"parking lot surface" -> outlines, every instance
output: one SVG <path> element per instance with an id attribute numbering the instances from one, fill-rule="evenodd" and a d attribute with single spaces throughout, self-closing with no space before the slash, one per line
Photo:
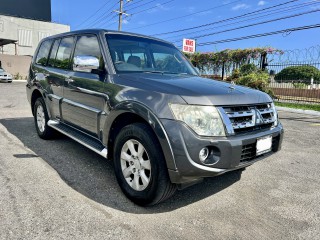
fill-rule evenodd
<path id="1" fill-rule="evenodd" d="M 285 135 L 282 151 L 249 167 L 243 172 L 237 171 L 206 180 L 199 184 L 178 192 L 167 201 L 154 207 L 144 208 L 135 205 L 124 196 L 117 184 L 112 163 L 65 136 L 61 136 L 49 141 L 42 140 L 37 136 L 30 108 L 26 98 L 25 83 L 0 83 L 0 239 L 319 239 L 320 233 L 320 147 L 320 117 L 279 111 L 281 121 L 285 129 Z"/>

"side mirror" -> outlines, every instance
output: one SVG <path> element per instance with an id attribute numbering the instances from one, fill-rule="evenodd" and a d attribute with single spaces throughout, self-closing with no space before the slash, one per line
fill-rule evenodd
<path id="1" fill-rule="evenodd" d="M 98 70 L 99 68 L 99 59 L 93 56 L 85 55 L 78 55 L 80 56 L 75 56 L 73 60 L 73 69 L 74 71 L 85 72 L 90 72 L 88 73 L 95 72 L 91 70 Z"/>

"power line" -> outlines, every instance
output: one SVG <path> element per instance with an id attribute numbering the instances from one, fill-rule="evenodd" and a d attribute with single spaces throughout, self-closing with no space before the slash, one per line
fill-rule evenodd
<path id="1" fill-rule="evenodd" d="M 197 12 L 185 15 L 178 17 L 173 18 L 158 22 L 157 22 L 143 26 L 138 27 L 134 28 L 131 28 L 131 30 L 142 28 L 144 28 L 150 26 L 156 25 L 166 22 L 172 21 L 174 20 L 183 18 L 197 14 L 209 11 L 210 10 L 229 5 L 234 4 L 234 3 L 242 1 L 243 0 L 238 0 L 231 2 L 227 3 L 211 8 Z M 136 12 L 135 14 L 137 14 Z"/>
<path id="2" fill-rule="evenodd" d="M 107 0 L 107 2 L 102 5 L 102 6 L 91 15 L 78 25 L 74 28 L 77 28 L 82 25 L 90 19 L 95 16 L 96 16 L 97 13 L 101 11 L 104 7 L 111 3 L 110 1 L 108 2 Z"/>
<path id="3" fill-rule="evenodd" d="M 111 13 L 112 14 L 113 13 L 112 10 L 120 1 L 118 1 L 113 5 L 106 11 L 105 12 L 103 15 L 98 18 L 93 22 L 91 23 L 89 27 L 97 26 L 98 25 L 107 20 L 106 18 L 111 16 L 112 17 Z"/>
<path id="4" fill-rule="evenodd" d="M 206 34 L 202 35 L 194 36 L 190 38 L 198 39 L 201 38 L 218 34 L 228 32 L 246 28 L 250 27 L 264 24 L 272 22 L 274 22 L 287 19 L 296 17 L 304 15 L 313 13 L 318 12 L 320 11 L 320 9 L 316 9 L 314 10 L 308 11 L 291 15 L 278 18 L 264 21 L 247 25 L 229 29 L 224 30 Z M 176 41 L 173 41 L 173 43 L 181 41 L 181 39 L 180 39 Z"/>
<path id="5" fill-rule="evenodd" d="M 145 0 L 134 1 L 132 0 L 133 1 L 128 1 L 126 2 L 127 6 L 129 3 L 131 6 L 137 4 L 141 2 L 144 2 Z"/>
<path id="6" fill-rule="evenodd" d="M 143 12 L 148 11 L 152 9 L 158 8 L 160 6 L 158 4 L 154 6 L 146 9 L 141 10 L 137 12 L 131 14 L 131 15 L 135 15 L 140 13 Z M 162 3 L 161 4 L 161 5 L 165 5 L 171 2 L 176 1 L 174 0 L 169 0 L 169 1 Z M 135 27 L 134 29 L 136 29 Z"/>
<path id="7" fill-rule="evenodd" d="M 137 6 L 135 6 L 132 8 L 127 9 L 127 11 L 131 11 L 132 10 L 140 7 L 143 6 L 147 5 L 153 2 L 157 1 L 158 0 L 154 0 L 146 2 L 144 0 L 144 3 Z M 139 2 L 141 2 L 140 0 Z"/>
<path id="8" fill-rule="evenodd" d="M 296 9 L 300 9 L 303 7 L 312 5 L 317 4 L 319 4 L 320 2 L 316 1 L 317 2 L 313 2 L 306 4 L 306 3 L 294 5 L 295 6 L 285 7 L 283 8 L 266 11 L 265 13 L 269 13 L 259 16 L 258 16 L 240 21 L 235 22 L 215 27 L 208 28 L 196 31 L 194 31 L 186 34 L 186 33 L 181 34 L 165 38 L 166 39 L 167 39 L 178 38 L 178 39 L 177 40 L 173 40 L 172 42 L 176 42 L 181 41 L 181 40 L 182 39 L 177 37 L 180 37 L 192 34 L 204 32 L 210 30 L 224 27 L 238 24 L 239 23 L 255 20 L 263 18 L 267 16 L 273 15 L 281 13 L 285 13 L 295 11 Z M 253 16 L 257 15 L 259 13 L 257 13 L 249 15 L 250 17 Z M 189 38 L 196 38 L 196 36 L 192 37 Z M 281 10 L 284 9 L 286 10 Z M 223 21 L 225 20 L 220 20 Z"/>
<path id="9" fill-rule="evenodd" d="M 106 25 L 106 27 L 110 26 L 117 23 L 117 21 L 113 21 L 115 22 L 112 22 Z M 108 20 L 111 21 L 117 17 L 116 15 L 115 15 L 111 17 L 112 18 Z"/>
<path id="10" fill-rule="evenodd" d="M 189 30 L 196 29 L 202 27 L 208 26 L 220 23 L 227 21 L 233 20 L 239 18 L 250 15 L 270 9 L 278 7 L 284 5 L 294 2 L 299 1 L 297 0 L 292 0 L 287 2 L 275 5 L 265 8 L 251 12 L 233 17 L 217 21 L 209 23 L 196 26 L 182 29 L 177 30 L 168 32 L 160 33 L 152 35 L 155 36 L 166 35 L 168 34 L 180 32 Z"/>
<path id="11" fill-rule="evenodd" d="M 202 35 L 198 36 L 195 36 L 196 39 L 204 37 L 227 32 L 241 29 L 250 27 L 264 24 L 277 21 L 283 20 L 300 16 L 307 14 L 313 13 L 315 12 L 319 12 L 320 10 L 320 9 L 316 9 L 316 10 L 309 11 L 301 13 L 291 15 L 279 18 L 269 20 L 252 24 L 246 25 L 247 26 L 242 26 L 235 28 L 225 30 L 212 33 Z"/>
<path id="12" fill-rule="evenodd" d="M 282 33 L 285 33 L 290 34 L 291 32 L 304 30 L 318 28 L 320 27 L 320 24 L 313 24 L 315 25 L 310 25 L 292 28 L 285 29 L 271 32 L 257 34 L 239 37 L 237 38 L 224 39 L 211 42 L 209 42 L 199 43 L 198 46 L 203 46 L 212 45 L 220 43 L 226 43 L 228 42 L 239 41 L 254 38 L 264 37 L 265 36 L 274 35 Z"/>

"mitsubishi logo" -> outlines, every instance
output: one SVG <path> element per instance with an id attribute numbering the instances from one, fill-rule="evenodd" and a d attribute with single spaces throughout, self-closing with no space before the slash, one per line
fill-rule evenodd
<path id="1" fill-rule="evenodd" d="M 236 85 L 234 82 L 235 81 L 231 81 L 229 88 L 232 90 L 236 89 L 235 88 L 235 84 Z"/>
<path id="2" fill-rule="evenodd" d="M 255 107 L 251 107 L 251 111 L 255 114 L 251 117 L 253 117 L 252 120 L 252 121 L 254 124 L 255 125 L 259 125 L 264 124 L 264 120 L 259 110 Z"/>
<path id="3" fill-rule="evenodd" d="M 255 124 L 258 125 L 265 123 L 264 122 L 263 118 L 259 110 L 257 109 L 255 109 L 256 114 L 254 115 L 256 115 L 256 119 Z"/>

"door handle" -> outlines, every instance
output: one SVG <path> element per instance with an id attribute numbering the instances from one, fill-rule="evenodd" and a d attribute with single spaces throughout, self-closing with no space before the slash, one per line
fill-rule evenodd
<path id="1" fill-rule="evenodd" d="M 68 84 L 74 82 L 74 80 L 70 78 L 66 78 L 65 80 Z"/>

